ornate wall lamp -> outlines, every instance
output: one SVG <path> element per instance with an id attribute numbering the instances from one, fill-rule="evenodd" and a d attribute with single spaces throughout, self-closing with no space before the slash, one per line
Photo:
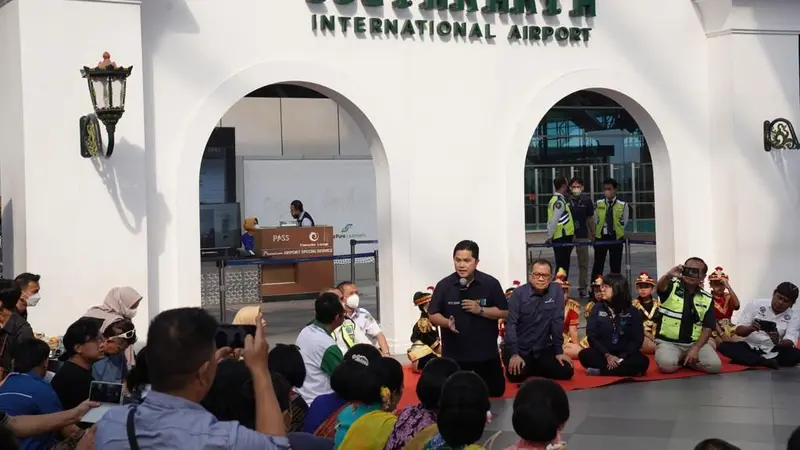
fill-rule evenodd
<path id="1" fill-rule="evenodd" d="M 798 137 L 791 122 L 784 118 L 779 118 L 772 121 L 764 121 L 764 149 L 768 152 L 774 149 L 779 150 L 800 150 L 800 144 L 798 141 Z"/>
<path id="2" fill-rule="evenodd" d="M 114 138 L 116 125 L 125 112 L 126 82 L 132 71 L 132 67 L 122 67 L 111 61 L 110 53 L 105 52 L 102 59 L 95 68 L 84 67 L 81 71 L 82 76 L 87 79 L 90 96 L 95 113 L 80 117 L 81 157 L 88 158 L 101 155 L 108 158 L 112 155 L 115 142 Z M 103 146 L 99 123 L 103 123 L 107 132 L 107 147 Z"/>

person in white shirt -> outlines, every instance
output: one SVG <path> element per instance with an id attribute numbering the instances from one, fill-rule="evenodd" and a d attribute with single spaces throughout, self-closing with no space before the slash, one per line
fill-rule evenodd
<path id="1" fill-rule="evenodd" d="M 718 351 L 732 360 L 734 364 L 749 366 L 762 366 L 776 369 L 780 367 L 791 367 L 800 363 L 800 350 L 796 346 L 800 332 L 800 314 L 792 309 L 798 298 L 798 287 L 790 282 L 782 282 L 774 291 L 771 299 L 762 299 L 754 300 L 746 304 L 736 322 L 735 334 L 744 337 L 743 341 L 734 342 L 730 341 L 723 342 L 718 346 Z"/>
<path id="2" fill-rule="evenodd" d="M 353 347 L 358 344 L 362 344 L 373 345 L 371 341 L 350 317 L 344 316 L 341 325 L 333 331 L 333 338 L 343 354 L 345 354 Z M 345 306 L 341 291 L 337 288 L 329 288 L 326 292 L 331 293 L 337 296 L 342 304 L 344 309 Z"/>
<path id="3" fill-rule="evenodd" d="M 333 331 L 341 325 L 344 311 L 338 297 L 334 293 L 327 292 L 320 295 L 315 302 L 315 320 L 300 331 L 295 343 L 299 349 L 306 368 L 306 377 L 302 386 L 296 390 L 301 395 L 309 406 L 317 396 L 333 392 L 330 383 L 330 378 L 334 371 L 343 360 L 343 355 L 332 336 Z"/>
<path id="4" fill-rule="evenodd" d="M 346 316 L 353 320 L 360 331 L 369 339 L 369 343 L 379 348 L 384 356 L 391 356 L 387 340 L 379 324 L 374 318 L 369 311 L 359 306 L 360 301 L 358 288 L 352 281 L 345 281 L 336 286 L 342 292 Z"/>
<path id="5" fill-rule="evenodd" d="M 293 200 L 290 205 L 290 213 L 297 222 L 297 227 L 314 227 L 315 223 L 314 219 L 304 209 L 303 203 L 298 200 Z"/>

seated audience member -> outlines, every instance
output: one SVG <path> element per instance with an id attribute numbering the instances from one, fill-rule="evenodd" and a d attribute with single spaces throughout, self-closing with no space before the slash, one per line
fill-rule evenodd
<path id="1" fill-rule="evenodd" d="M 563 352 L 572 359 L 577 359 L 581 349 L 578 331 L 578 327 L 580 323 L 580 303 L 570 298 L 570 284 L 563 269 L 560 269 L 554 281 L 557 284 L 561 285 L 564 292 L 565 304 L 563 331 Z"/>
<path id="2" fill-rule="evenodd" d="M 342 352 L 330 334 L 341 325 L 344 312 L 342 305 L 336 295 L 332 293 L 323 293 L 315 300 L 315 320 L 300 331 L 295 343 L 300 350 L 306 369 L 306 378 L 302 386 L 296 390 L 310 406 L 317 396 L 332 392 L 330 384 L 331 374 L 342 361 L 343 357 Z"/>
<path id="3" fill-rule="evenodd" d="M 521 383 L 530 376 L 535 376 L 563 380 L 571 379 L 574 373 L 572 359 L 563 353 L 563 332 L 565 303 L 563 290 L 559 284 L 551 282 L 552 270 L 549 261 L 541 259 L 534 262 L 531 271 L 529 282 L 514 291 L 509 301 L 509 311 L 506 323 L 504 357 L 504 364 L 508 381 Z"/>
<path id="4" fill-rule="evenodd" d="M 126 390 L 128 390 L 127 403 L 138 404 L 145 398 L 150 389 L 147 360 L 146 355 L 146 346 L 136 355 L 135 363 L 127 375 L 125 381 Z"/>
<path id="5" fill-rule="evenodd" d="M 791 282 L 782 282 L 774 291 L 771 299 L 759 299 L 749 302 L 739 316 L 735 330 L 736 334 L 744 338 L 743 342 L 723 342 L 718 346 L 719 352 L 731 359 L 733 363 L 748 366 L 762 366 L 776 369 L 780 367 L 791 367 L 800 363 L 800 349 L 795 348 L 800 332 L 800 315 L 793 308 L 798 296 L 798 287 Z"/>
<path id="6" fill-rule="evenodd" d="M 291 388 L 289 393 L 291 404 L 291 426 L 286 430 L 290 432 L 296 432 L 302 430 L 309 407 L 305 400 L 294 390 L 300 388 L 304 383 L 306 375 L 306 371 L 303 359 L 298 348 L 294 345 L 278 344 L 269 353 L 269 366 L 272 373 L 282 375 L 290 384 Z"/>
<path id="7" fill-rule="evenodd" d="M 660 278 L 657 284 L 658 297 L 661 301 L 660 312 L 660 322 L 657 327 L 655 361 L 661 371 L 665 373 L 674 373 L 683 366 L 708 373 L 719 373 L 723 366 L 716 351 L 708 342 L 712 333 L 716 328 L 716 320 L 713 309 L 711 296 L 701 289 L 708 269 L 706 263 L 698 257 L 693 257 L 686 260 L 684 265 L 675 267 Z"/>
<path id="8" fill-rule="evenodd" d="M 255 325 L 258 319 L 266 330 L 267 324 L 263 316 L 263 311 L 260 306 L 252 305 L 243 307 L 237 312 L 232 322 L 235 325 Z"/>
<path id="9" fill-rule="evenodd" d="M 16 276 L 14 281 L 21 290 L 21 296 L 17 304 L 17 309 L 20 315 L 27 320 L 28 316 L 27 307 L 35 307 L 39 302 L 41 298 L 40 291 L 40 275 L 25 272 Z"/>
<path id="10" fill-rule="evenodd" d="M 342 293 L 342 299 L 344 303 L 345 315 L 354 321 L 357 327 L 361 330 L 371 343 L 379 348 L 384 356 L 390 356 L 388 342 L 379 324 L 374 318 L 369 311 L 364 308 L 359 306 L 360 302 L 359 292 L 357 286 L 352 281 L 346 281 L 337 285 L 337 289 Z"/>
<path id="11" fill-rule="evenodd" d="M 104 357 L 96 362 L 92 365 L 92 376 L 95 381 L 99 381 L 119 383 L 125 379 L 129 370 L 128 363 L 125 353 L 128 348 L 136 342 L 137 338 L 134 325 L 129 319 L 123 319 L 115 322 L 108 326 L 103 333 L 104 340 L 103 351 Z"/>
<path id="12" fill-rule="evenodd" d="M 562 387 L 551 380 L 542 379 L 528 380 L 520 389 L 515 398 L 513 404 L 512 424 L 515 431 L 521 439 L 515 444 L 505 450 L 555 450 L 567 447 L 560 435 L 570 415 L 570 409 L 568 397 Z"/>
<path id="13" fill-rule="evenodd" d="M 0 280 L 0 327 L 0 370 L 0 380 L 10 373 L 12 366 L 12 355 L 18 345 L 24 341 L 35 338 L 30 324 L 17 312 L 17 304 L 21 296 L 21 292 L 17 286 L 10 280 Z"/>
<path id="14" fill-rule="evenodd" d="M 603 275 L 597 275 L 593 281 L 589 293 L 589 299 L 583 313 L 585 321 L 586 319 L 587 321 L 595 305 L 596 304 L 603 301 L 602 297 L 603 289 Z M 588 337 L 585 334 L 580 343 L 581 348 L 589 348 Z"/>
<path id="15" fill-rule="evenodd" d="M 249 429 L 255 429 L 256 407 L 253 389 L 253 378 L 247 367 L 243 362 L 231 359 L 225 359 L 220 362 L 211 388 L 200 404 L 220 421 L 235 421 Z M 292 408 L 289 400 L 290 384 L 282 375 L 275 372 L 271 369 L 272 384 L 275 394 L 287 432 L 291 425 Z M 288 439 L 293 449 L 333 449 L 333 441 L 299 433 L 288 432 Z"/>
<path id="16" fill-rule="evenodd" d="M 632 300 L 627 280 L 623 276 L 616 274 L 610 274 L 604 278 L 604 292 L 603 297 L 608 300 L 595 306 L 587 322 L 587 334 L 590 346 L 579 353 L 579 359 L 587 374 L 593 375 L 626 376 L 638 376 L 646 373 L 650 360 L 640 351 L 644 338 L 644 331 L 640 314 L 632 305 Z"/>
<path id="17" fill-rule="evenodd" d="M 318 396 L 310 406 L 306 416 L 303 431 L 327 438 L 333 439 L 335 434 L 336 422 L 338 415 L 347 403 L 346 398 L 352 398 L 354 389 L 358 388 L 359 380 L 354 378 L 353 367 L 340 365 L 334 372 L 331 378 L 331 387 L 333 392 Z M 369 364 L 382 358 L 379 350 L 370 344 L 357 344 L 344 355 L 344 361 L 348 361 L 357 356 L 365 357 Z M 359 370 L 358 365 L 354 369 Z"/>
<path id="18" fill-rule="evenodd" d="M 22 342 L 17 346 L 14 361 L 14 370 L 0 387 L 0 411 L 13 416 L 38 415 L 56 413 L 64 410 L 56 394 L 48 383 L 44 381 L 50 349 L 46 343 L 36 338 Z M 30 450 L 41 449 L 50 449 L 57 441 L 58 434 L 54 431 L 24 438 L 20 443 L 21 448 Z M 62 428 L 61 433 L 65 437 L 81 431 L 73 425 Z"/>
<path id="19" fill-rule="evenodd" d="M 398 361 L 390 357 L 385 357 L 370 363 L 366 358 L 362 357 L 348 361 L 348 364 L 362 364 L 366 369 L 366 377 L 360 378 L 361 384 L 357 391 L 357 398 L 347 399 L 350 404 L 339 412 L 337 429 L 334 440 L 336 448 L 357 448 L 367 450 L 383 450 L 397 420 L 397 416 L 392 413 L 395 409 L 402 395 L 404 376 L 402 366 Z"/>
<path id="20" fill-rule="evenodd" d="M 713 438 L 711 439 L 706 439 L 697 444 L 694 448 L 694 450 L 741 450 L 740 448 L 720 439 Z"/>
<path id="21" fill-rule="evenodd" d="M 92 319 L 99 323 L 100 329 L 102 333 L 113 323 L 123 319 L 133 320 L 141 303 L 143 296 L 131 287 L 115 287 L 110 290 L 106 296 L 102 305 L 96 306 L 89 309 L 83 316 Z M 135 360 L 135 350 L 134 345 L 130 345 L 124 353 L 129 369 Z"/>
<path id="22" fill-rule="evenodd" d="M 484 448 L 474 443 L 480 440 L 485 428 L 490 407 L 489 394 L 484 381 L 473 372 L 461 371 L 453 375 L 445 382 L 440 395 L 437 423 L 422 430 L 407 444 L 405 450 L 450 449 L 477 450 Z"/>
<path id="23" fill-rule="evenodd" d="M 333 331 L 333 337 L 343 354 L 356 345 L 361 344 L 366 344 L 373 345 L 370 339 L 365 335 L 363 330 L 358 326 L 354 320 L 345 314 L 342 319 L 342 323 Z M 344 301 L 340 290 L 334 287 L 327 290 L 326 293 L 331 293 L 337 296 L 344 307 Z"/>
<path id="24" fill-rule="evenodd" d="M 77 424 L 86 413 L 91 409 L 99 405 L 93 402 L 85 401 L 76 408 L 48 414 L 26 415 L 21 415 L 13 416 L 4 412 L 0 412 L 0 427 L 10 431 L 12 436 L 16 439 L 23 439 L 55 432 L 69 426 Z M 7 447 L 0 445 L 1 450 Z"/>
<path id="25" fill-rule="evenodd" d="M 103 357 L 103 339 L 98 324 L 90 319 L 82 318 L 69 326 L 63 338 L 65 352 L 62 358 L 66 360 L 50 382 L 65 409 L 73 408 L 89 398 L 91 384 L 94 379 L 92 375 L 92 364 Z"/>
<path id="26" fill-rule="evenodd" d="M 425 366 L 416 387 L 416 393 L 421 403 L 404 408 L 400 411 L 395 425 L 385 447 L 386 450 L 402 450 L 407 443 L 420 431 L 436 423 L 436 414 L 443 385 L 451 375 L 459 371 L 459 365 L 454 361 L 447 358 L 433 360 Z"/>
<path id="27" fill-rule="evenodd" d="M 712 334 L 714 346 L 718 346 L 721 342 L 729 340 L 741 340 L 735 338 L 736 336 L 731 320 L 733 313 L 740 308 L 740 303 L 738 297 L 730 286 L 728 274 L 725 274 L 722 267 L 716 267 L 714 271 L 708 277 L 710 284 L 711 294 L 713 301 L 715 316 L 717 320 L 717 330 Z"/>
<path id="28" fill-rule="evenodd" d="M 498 348 L 500 353 L 501 361 L 503 357 L 502 352 L 505 345 L 505 319 L 498 319 Z M 520 281 L 514 280 L 511 287 L 506 289 L 505 291 L 506 303 L 509 300 L 514 290 L 520 286 Z"/>
<path id="29" fill-rule="evenodd" d="M 420 317 L 414 325 L 412 329 L 411 338 L 412 346 L 407 352 L 407 356 L 412 364 L 413 370 L 418 373 L 422 372 L 425 366 L 428 362 L 441 356 L 441 342 L 438 328 L 430 322 L 427 311 L 432 297 L 433 287 L 429 286 L 426 292 L 416 292 L 413 297 L 413 303 L 420 311 Z"/>
<path id="30" fill-rule="evenodd" d="M 255 431 L 234 422 L 219 421 L 199 404 L 210 390 L 216 375 L 219 360 L 231 353 L 229 348 L 216 349 L 215 340 L 219 323 L 208 313 L 200 308 L 179 308 L 162 312 L 155 317 L 149 326 L 146 351 L 149 374 L 152 389 L 139 405 L 127 405 L 111 409 L 97 424 L 95 448 L 106 450 L 129 450 L 128 428 L 133 429 L 132 438 L 141 449 L 288 449 L 289 445 L 281 412 L 276 399 L 268 367 L 268 347 L 261 324 L 256 324 L 256 335 L 245 338 L 244 361 L 252 376 L 252 388 L 255 406 Z"/>
<path id="31" fill-rule="evenodd" d="M 789 439 L 787 443 L 787 450 L 800 450 L 800 426 L 794 430 Z"/>
<path id="32" fill-rule="evenodd" d="M 644 330 L 644 342 L 642 348 L 642 352 L 646 354 L 654 354 L 655 350 L 655 334 L 657 327 L 657 323 L 660 319 L 659 311 L 660 303 L 658 299 L 653 297 L 653 293 L 656 283 L 646 272 L 642 272 L 636 280 L 637 297 L 633 302 L 633 306 L 640 312 Z"/>

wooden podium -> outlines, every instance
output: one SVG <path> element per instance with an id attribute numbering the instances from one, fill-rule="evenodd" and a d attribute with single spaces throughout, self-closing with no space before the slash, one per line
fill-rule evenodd
<path id="1" fill-rule="evenodd" d="M 305 298 L 309 295 L 314 295 L 332 286 L 334 282 L 334 260 L 278 264 L 266 264 L 261 266 L 260 287 L 260 294 L 265 301 L 275 301 L 299 298 Z M 284 259 L 288 260 L 324 256 L 333 256 L 333 243 L 334 237 L 333 228 L 328 226 L 319 226 L 315 227 L 290 227 L 262 228 L 255 231 L 255 245 L 256 255 L 262 258 L 279 260 Z"/>

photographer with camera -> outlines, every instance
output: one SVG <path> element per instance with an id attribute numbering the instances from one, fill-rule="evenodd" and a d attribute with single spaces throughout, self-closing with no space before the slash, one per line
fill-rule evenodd
<path id="1" fill-rule="evenodd" d="M 672 373 L 678 371 L 682 366 L 709 373 L 719 373 L 721 369 L 721 361 L 717 353 L 708 342 L 712 333 L 716 328 L 716 322 L 711 295 L 704 291 L 701 287 L 708 271 L 707 264 L 699 257 L 690 257 L 683 265 L 675 267 L 659 279 L 657 289 L 661 304 L 659 311 L 661 315 L 657 329 L 655 359 L 660 370 L 665 373 Z"/>
<path id="2" fill-rule="evenodd" d="M 793 311 L 793 307 L 798 297 L 798 287 L 790 282 L 782 282 L 775 288 L 771 299 L 757 299 L 748 303 L 738 318 L 735 333 L 739 336 L 744 337 L 744 341 L 734 342 L 724 342 L 719 345 L 719 352 L 732 359 L 732 363 L 749 366 L 762 366 L 774 369 L 781 367 L 791 367 L 800 363 L 800 349 L 796 348 L 800 330 L 800 315 Z"/>

